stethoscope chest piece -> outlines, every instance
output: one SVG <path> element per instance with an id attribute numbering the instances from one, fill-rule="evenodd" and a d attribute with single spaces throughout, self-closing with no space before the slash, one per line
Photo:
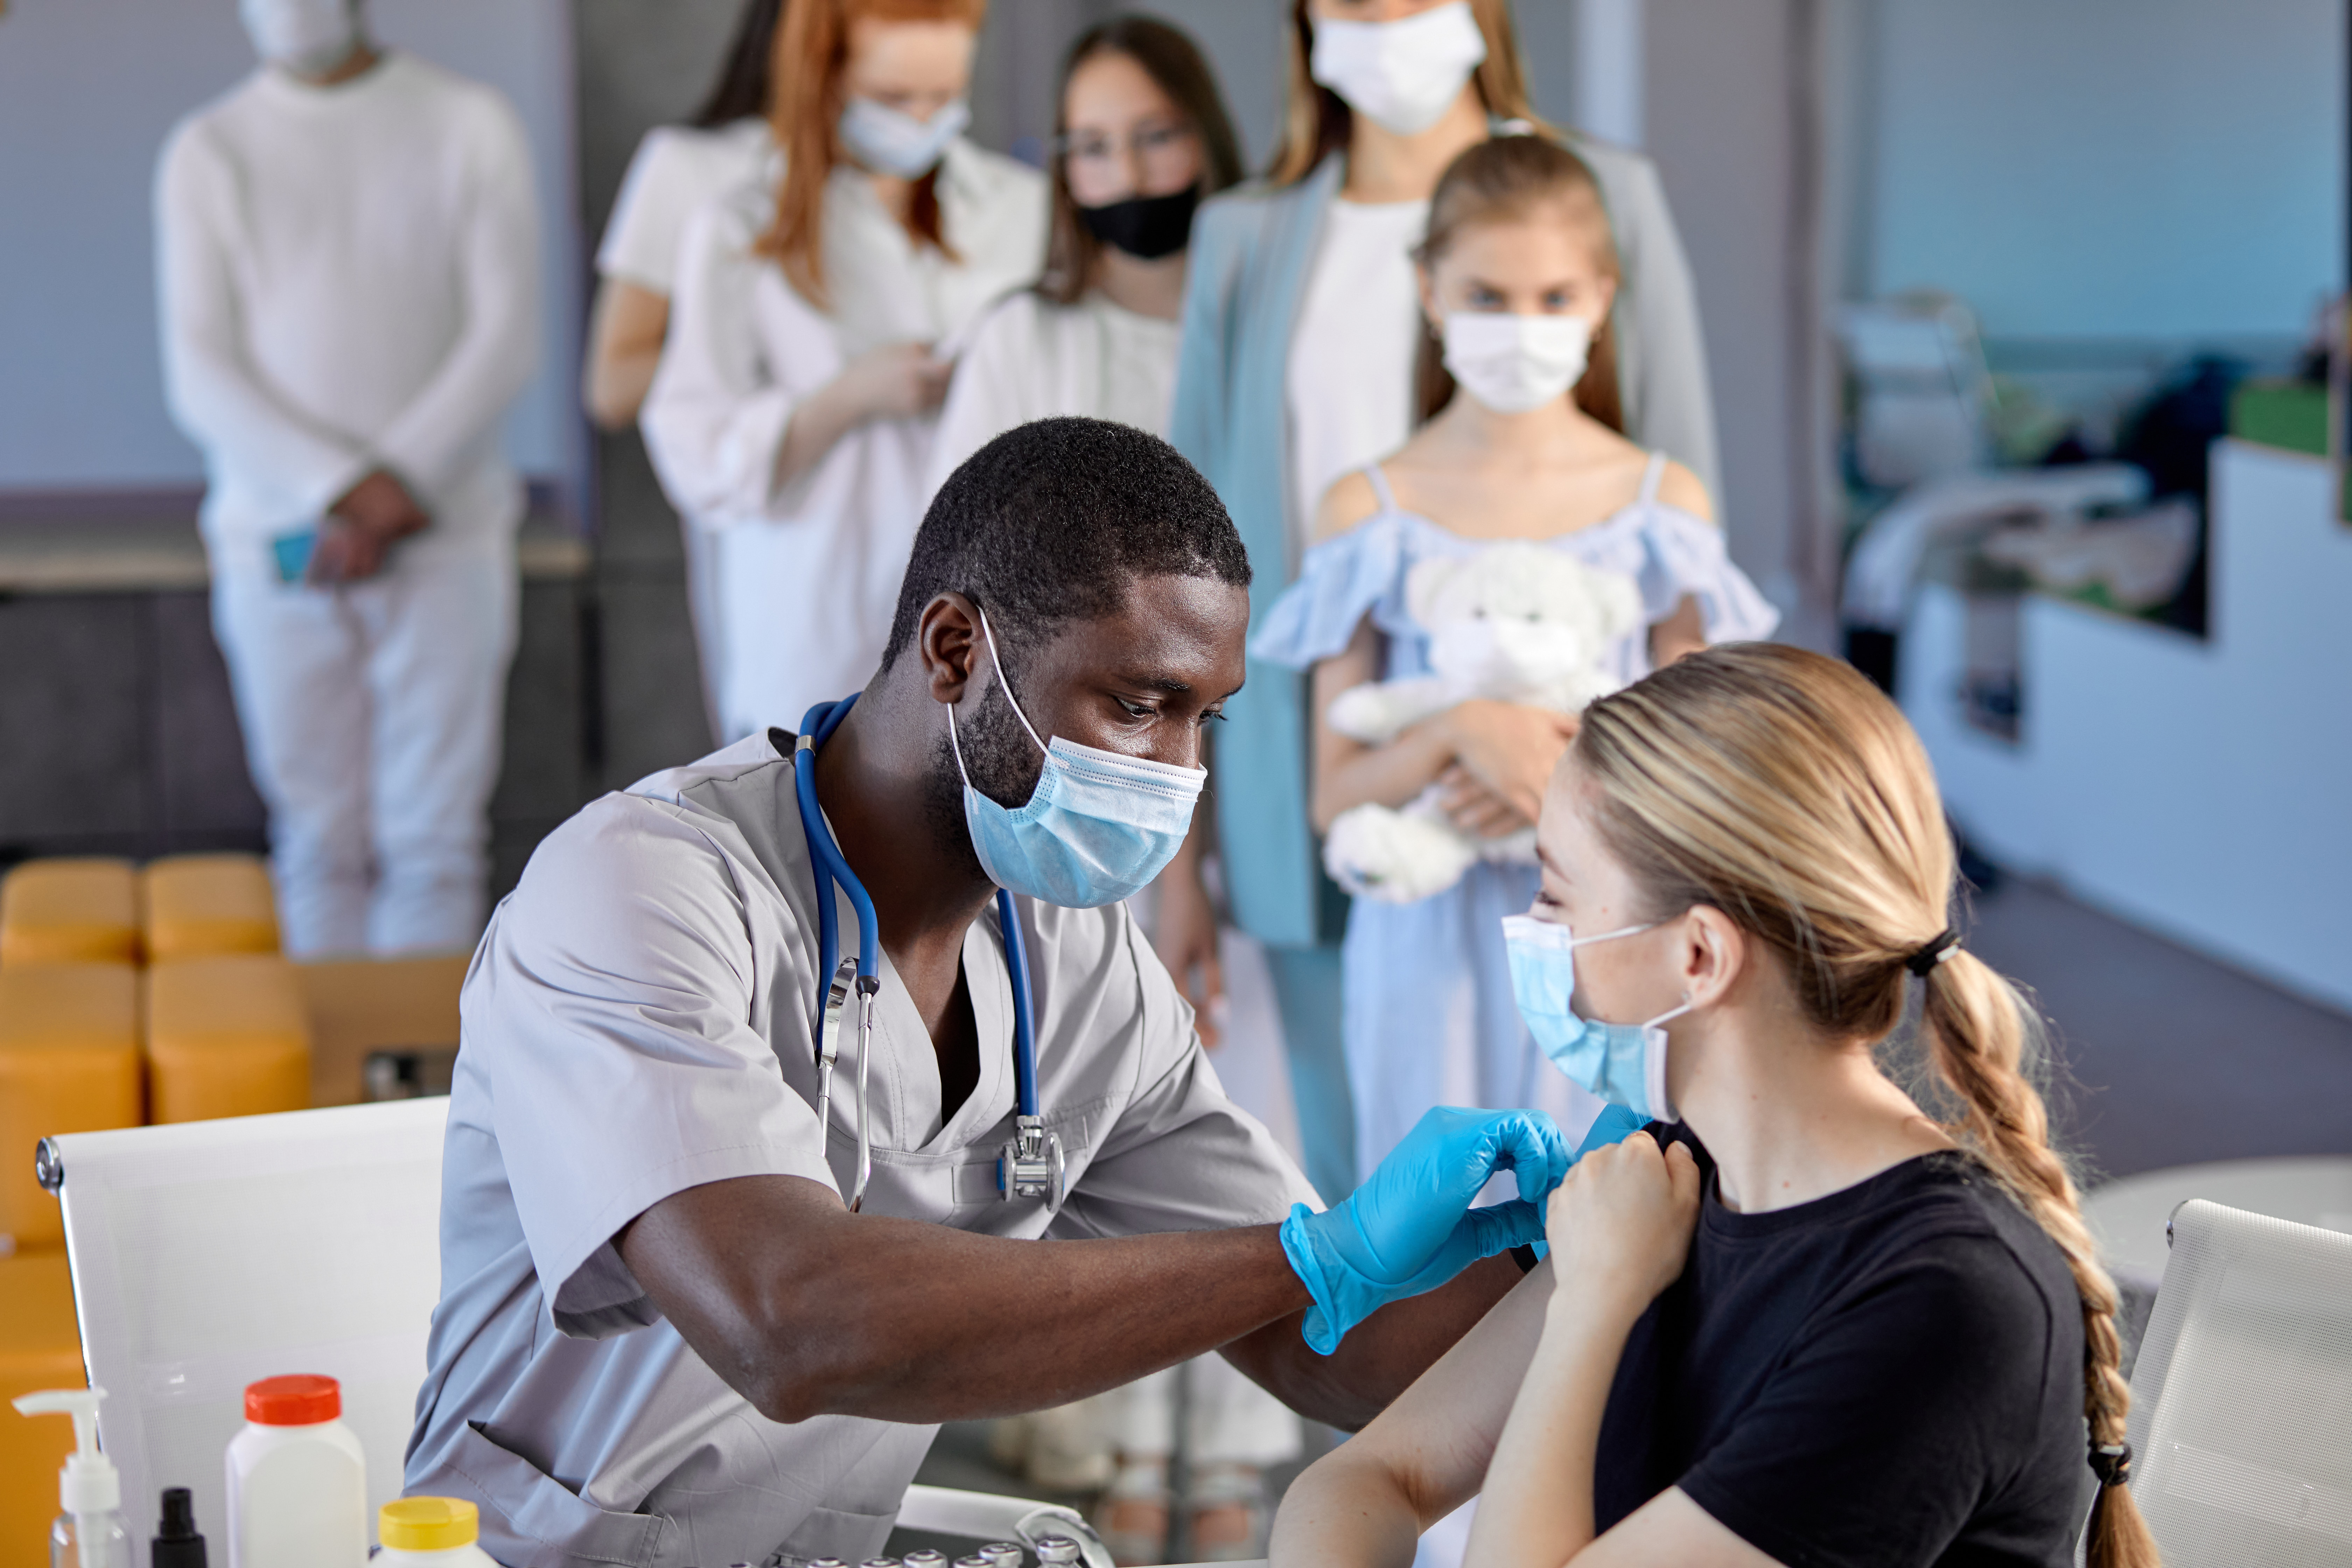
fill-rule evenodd
<path id="1" fill-rule="evenodd" d="M 997 1164 L 999 1193 L 1005 1198 L 1044 1199 L 1049 1210 L 1059 1211 L 1066 1193 L 1066 1161 L 1059 1135 L 1045 1128 L 1041 1118 L 1034 1115 L 1017 1116 L 1015 1135 L 1004 1143 Z"/>
<path id="2" fill-rule="evenodd" d="M 876 998 L 880 991 L 878 923 L 870 898 L 843 856 L 822 814 L 815 788 L 814 763 L 817 749 L 847 713 L 856 697 L 812 708 L 795 742 L 795 792 L 815 883 L 820 984 L 814 1017 L 818 1126 L 829 1130 L 833 1075 L 852 997 L 857 1007 L 856 1165 L 845 1200 L 853 1213 L 861 1209 L 872 1172 L 867 1093 L 874 1039 Z M 1016 1125 L 1014 1135 L 1003 1144 L 996 1170 L 1002 1198 L 1041 1199 L 1058 1211 L 1066 1194 L 1066 1162 L 1061 1140 L 1044 1125 L 1037 1100 L 1034 1015 L 1025 947 L 1018 914 L 1010 894 L 1000 889 L 995 900 L 1013 995 Z M 856 921 L 856 955 L 842 954 L 834 896 L 836 886 L 848 896 Z"/>

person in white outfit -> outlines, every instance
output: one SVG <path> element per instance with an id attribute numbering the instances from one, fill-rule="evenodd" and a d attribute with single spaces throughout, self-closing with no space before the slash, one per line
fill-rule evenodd
<path id="1" fill-rule="evenodd" d="M 667 331 L 680 243 L 687 222 L 702 205 L 761 177 L 774 152 L 769 123 L 771 71 L 782 0 L 752 0 L 744 11 L 717 79 L 699 111 L 687 124 L 656 126 L 641 140 L 619 189 L 594 260 L 598 278 L 583 377 L 583 403 L 593 424 L 609 432 L 635 426 L 659 361 Z M 681 520 L 685 584 L 713 734 L 719 730 L 712 673 L 719 667 L 716 561 L 707 534 Z"/>
<path id="2" fill-rule="evenodd" d="M 489 798 L 499 770 L 505 676 L 514 645 L 518 595 L 512 536 L 523 511 L 522 487 L 501 450 L 501 416 L 536 367 L 540 302 L 536 214 L 528 148 L 517 116 L 494 90 L 368 41 L 357 0 L 244 0 L 240 11 L 263 68 L 173 130 L 162 156 L 156 189 L 163 354 L 170 409 L 205 457 L 208 482 L 201 518 L 212 574 L 215 630 L 227 660 L 254 777 L 269 808 L 281 930 L 289 953 L 440 951 L 470 947 L 483 925 Z"/>
<path id="3" fill-rule="evenodd" d="M 1238 143 L 1209 65 L 1190 37 L 1158 18 L 1124 16 L 1088 28 L 1065 56 L 1054 153 L 1052 225 L 1044 272 L 1035 287 L 1012 295 L 979 322 L 957 367 L 934 439 L 929 496 L 965 460 L 999 434 L 1035 419 L 1079 414 L 1165 434 L 1173 395 L 1188 247 L 1194 208 L 1242 177 Z M 1203 1561 L 1255 1557 L 1263 1548 L 1263 1467 L 1297 1458 L 1302 1445 L 1298 1419 L 1277 1400 L 1217 1357 L 1202 1358 L 1066 1409 L 1038 1413 L 1001 1452 L 1025 1447 L 1030 1476 L 1045 1483 L 1099 1479 L 1097 1443 L 1117 1455 L 1098 1523 L 1120 1563 L 1158 1563 L 1170 1520 L 1169 1470 L 1179 1376 L 1190 1379 L 1188 1447 L 1192 1467 L 1192 1555 Z M 1216 1047 L 1224 1030 L 1219 921 L 1202 890 L 1198 830 L 1161 879 L 1150 922 L 1158 952 L 1195 1005 L 1203 1045 Z"/>
<path id="4" fill-rule="evenodd" d="M 689 220 L 679 258 L 668 334 L 640 423 L 667 493 L 690 524 L 713 535 L 717 618 L 715 686 L 723 741 L 797 722 L 811 705 L 860 689 L 877 668 L 921 507 L 938 408 L 953 366 L 954 339 L 999 297 L 1037 276 L 1046 224 L 1045 182 L 1034 171 L 964 141 L 965 95 L 984 0 L 937 0 L 883 8 L 866 0 L 811 0 L 787 7 L 775 54 L 772 175 L 716 199 Z"/>

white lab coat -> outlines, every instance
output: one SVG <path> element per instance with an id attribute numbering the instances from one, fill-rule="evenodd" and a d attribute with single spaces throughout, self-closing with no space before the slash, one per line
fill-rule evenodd
<path id="1" fill-rule="evenodd" d="M 614 202 L 596 258 L 597 273 L 605 279 L 625 282 L 667 298 L 674 292 L 678 258 L 687 224 L 703 205 L 758 179 L 772 153 L 773 141 L 764 120 L 744 119 L 719 127 L 659 126 L 647 132 L 631 161 Z M 680 519 L 685 583 L 709 714 L 715 733 L 719 727 L 715 676 L 722 654 L 718 643 L 718 564 L 710 535 Z"/>
<path id="2" fill-rule="evenodd" d="M 163 355 L 171 412 L 205 455 L 208 481 L 201 519 L 213 572 L 215 625 L 229 666 L 255 780 L 269 806 L 280 919 L 289 952 L 462 949 L 480 930 L 490 791 L 499 772 L 503 689 L 517 607 L 511 535 L 523 510 L 522 486 L 502 451 L 501 417 L 537 364 L 540 299 L 536 206 L 526 141 L 516 115 L 497 92 L 396 51 L 357 79 L 318 89 L 268 67 L 176 127 L 162 155 L 155 192 Z M 331 592 L 280 581 L 272 541 L 317 527 L 328 505 L 379 466 L 399 477 L 433 517 L 431 528 L 396 546 L 387 569 L 369 584 Z"/>
<path id="3" fill-rule="evenodd" d="M 1026 289 L 1005 299 L 973 329 L 941 411 L 925 496 L 933 496 L 950 473 L 988 441 L 1019 425 L 1055 416 L 1083 416 L 1126 424 L 1164 437 L 1173 392 L 1179 334 L 1178 322 L 1138 314 L 1091 290 L 1070 306 L 1058 305 Z"/>
<path id="4" fill-rule="evenodd" d="M 404 1478 L 411 1491 L 470 1499 L 481 1509 L 482 1545 L 501 1563 L 660 1568 L 876 1553 L 935 1428 L 845 1415 L 771 1423 L 719 1378 L 659 1313 L 612 1241 L 635 1215 L 687 1187 L 741 1176 L 786 1173 L 846 1192 L 856 1158 L 855 1030 L 845 1043 L 828 1125 L 814 1115 L 815 889 L 793 785 L 792 738 L 763 734 L 595 802 L 541 842 L 516 891 L 499 907 L 467 981 L 443 1174 L 442 1285 Z M 1315 1195 L 1270 1133 L 1227 1100 L 1194 1035 L 1191 1012 L 1125 909 L 1064 910 L 1021 899 L 1034 1015 L 1038 1108 L 1065 1147 L 1069 1193 L 1061 1208 L 998 1195 L 993 1161 L 1013 1128 L 1013 994 L 992 905 L 973 923 L 961 950 L 979 1043 L 980 1079 L 961 1106 L 946 1108 L 931 1038 L 885 954 L 869 1085 L 874 1169 L 864 1211 L 1009 1237 L 1073 1238 L 1269 1223 Z M 855 913 L 836 892 L 845 951 L 854 951 Z"/>
<path id="5" fill-rule="evenodd" d="M 856 355 L 892 342 L 949 343 L 995 299 L 1033 279 L 1042 264 L 1047 210 L 1046 184 L 1035 171 L 959 140 L 946 150 L 938 181 L 944 232 L 958 259 L 915 243 L 854 167 L 835 168 L 825 189 L 824 261 L 831 308 L 806 300 L 753 246 L 772 218 L 774 184 L 766 178 L 704 207 L 688 225 L 664 355 L 640 421 L 667 493 L 689 522 L 714 534 L 718 564 L 718 710 L 730 740 L 773 724 L 797 725 L 809 705 L 861 689 L 878 666 L 919 516 L 937 415 L 870 421 L 850 431 L 809 470 L 782 487 L 774 480 L 777 452 L 800 402 L 829 384 Z"/>

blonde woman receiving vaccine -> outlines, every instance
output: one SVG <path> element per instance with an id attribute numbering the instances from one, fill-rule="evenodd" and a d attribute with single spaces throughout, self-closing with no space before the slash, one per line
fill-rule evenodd
<path id="1" fill-rule="evenodd" d="M 862 689 L 877 668 L 917 526 L 952 343 L 991 302 L 1037 276 L 1046 224 L 1045 184 L 1036 173 L 963 140 L 972 56 L 984 0 L 798 0 L 787 6 L 777 37 L 770 116 L 777 153 L 762 177 L 707 205 L 687 225 L 662 356 L 640 418 L 650 453 L 672 503 L 712 541 L 710 603 L 695 608 L 718 619 L 711 683 L 724 742 L 799 719 L 812 704 Z"/>
<path id="2" fill-rule="evenodd" d="M 1698 653 L 1592 705 L 1543 800 L 1541 893 L 1509 931 L 1511 991 L 1547 1052 L 1570 1074 L 1648 1121 L 1645 1131 L 1581 1160 L 1549 1201 L 1550 1257 L 1404 1394 L 1287 1492 L 1270 1553 L 1276 1568 L 1401 1563 L 1434 1515 L 1478 1495 L 1469 1557 L 1483 1568 L 2052 1568 L 2073 1561 L 2079 1531 L 2088 1568 L 2157 1568 L 2158 1552 L 2132 1499 L 2114 1287 L 2099 1260 L 2030 1072 L 2034 1019 L 2016 990 L 1969 952 L 1948 924 L 1958 896 L 1953 848 L 1927 755 L 1899 710 L 1849 666 L 1803 650 L 1750 643 Z M 1881 1068 L 1876 1054 L 1915 1005 L 1922 1071 L 1900 1075 L 1934 1091 L 1924 1106 Z"/>
<path id="3" fill-rule="evenodd" d="M 1485 838 L 1530 827 L 1553 767 L 1576 731 L 1572 715 L 1490 700 L 1465 700 L 1371 746 L 1335 731 L 1327 713 L 1339 695 L 1365 682 L 1428 673 L 1432 631 L 1408 610 L 1407 579 L 1422 563 L 1465 561 L 1505 541 L 1537 544 L 1622 584 L 1616 596 L 1639 605 L 1639 621 L 1602 651 L 1601 674 L 1620 684 L 1717 640 L 1766 637 L 1778 617 L 1727 554 L 1706 489 L 1689 469 L 1622 435 L 1611 312 L 1620 268 L 1595 179 L 1576 154 L 1546 137 L 1522 133 L 1481 143 L 1458 158 L 1439 183 L 1417 255 L 1426 337 L 1422 363 L 1427 425 L 1390 457 L 1339 480 L 1323 500 L 1317 542 L 1251 647 L 1257 658 L 1313 671 L 1315 738 L 1311 810 L 1318 832 L 1360 804 L 1404 806 L 1438 784 L 1455 826 Z M 1602 1106 L 1549 1068 L 1512 1005 L 1498 921 L 1526 908 L 1537 887 L 1533 865 L 1480 861 L 1450 889 L 1408 904 L 1359 897 L 1350 909 L 1343 952 L 1343 1029 L 1360 1170 L 1370 1170 L 1433 1104 L 1543 1107 L 1572 1134 L 1622 1135 L 1630 1123 L 1593 1126 Z"/>

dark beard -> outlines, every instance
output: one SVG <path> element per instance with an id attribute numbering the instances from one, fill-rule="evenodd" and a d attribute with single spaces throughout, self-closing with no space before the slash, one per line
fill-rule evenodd
<path id="1" fill-rule="evenodd" d="M 971 843 L 962 797 L 962 781 L 947 730 L 948 721 L 959 722 L 956 738 L 972 785 L 988 798 L 1013 810 L 1026 804 L 1034 791 L 1043 769 L 1043 756 L 1005 699 L 1002 680 L 994 680 L 987 688 L 976 714 L 968 721 L 943 720 L 934 744 L 923 797 L 925 824 L 941 852 L 976 879 L 987 879 Z"/>

